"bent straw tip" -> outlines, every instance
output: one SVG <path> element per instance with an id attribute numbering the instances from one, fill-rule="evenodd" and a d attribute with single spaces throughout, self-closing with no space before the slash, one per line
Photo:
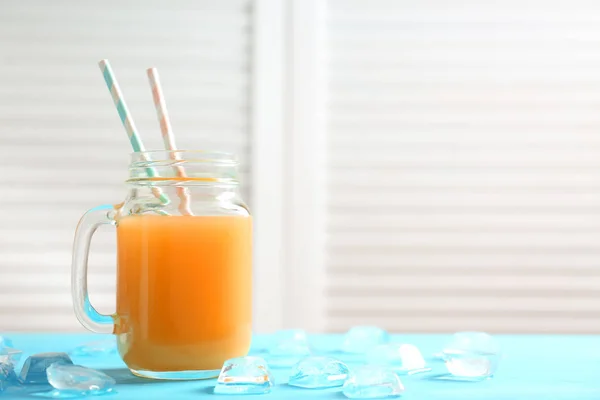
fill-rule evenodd
<path id="1" fill-rule="evenodd" d="M 151 67 L 146 70 L 148 78 L 152 81 L 154 78 L 154 80 L 158 79 L 158 72 L 157 68 L 153 67 Z"/>
<path id="2" fill-rule="evenodd" d="M 102 67 L 106 65 L 109 65 L 109 60 L 107 59 L 101 59 L 98 63 L 99 66 Z"/>

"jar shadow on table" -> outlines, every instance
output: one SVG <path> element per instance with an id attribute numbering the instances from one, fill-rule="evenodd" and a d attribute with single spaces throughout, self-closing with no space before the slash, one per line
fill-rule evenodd
<path id="1" fill-rule="evenodd" d="M 106 374 L 115 379 L 117 385 L 127 385 L 129 384 L 134 385 L 153 384 L 157 384 L 173 382 L 172 380 L 165 380 L 147 379 L 135 376 L 129 369 L 125 368 L 101 368 L 97 370 Z"/>
<path id="2" fill-rule="evenodd" d="M 331 392 L 330 395 L 331 398 L 343 399 L 347 399 L 347 396 L 344 395 L 341 388 L 340 389 L 340 390 L 335 392 Z"/>
<path id="3" fill-rule="evenodd" d="M 271 395 L 275 392 L 280 395 L 284 396 L 293 390 L 295 395 L 299 395 L 299 391 L 305 391 L 306 393 L 317 394 L 323 399 L 342 399 L 340 398 L 347 399 L 347 398 L 342 392 L 342 387 L 329 389 L 331 390 L 313 389 L 298 389 L 288 385 L 287 383 L 283 383 L 275 386 L 269 394 Z M 199 394 L 205 394 L 214 395 L 214 387 L 212 386 L 195 389 L 195 393 Z M 253 397 L 260 396 L 262 395 L 244 395 L 240 397 L 248 396 Z"/>
<path id="4" fill-rule="evenodd" d="M 287 390 L 293 391 L 298 394 L 298 393 L 303 392 L 307 394 L 318 394 L 320 399 L 324 399 L 333 398 L 331 399 L 342 398 L 347 399 L 347 397 L 343 394 L 343 390 L 342 386 L 337 387 L 323 388 L 299 388 L 285 383 L 277 387 L 279 388 L 283 388 Z"/>

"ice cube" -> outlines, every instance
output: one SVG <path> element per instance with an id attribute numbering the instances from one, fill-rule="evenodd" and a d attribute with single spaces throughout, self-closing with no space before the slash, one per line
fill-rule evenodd
<path id="1" fill-rule="evenodd" d="M 74 348 L 70 353 L 73 356 L 91 357 L 98 356 L 111 355 L 117 353 L 117 348 L 115 340 L 101 340 L 97 341 L 94 341 L 83 344 Z"/>
<path id="2" fill-rule="evenodd" d="M 426 363 L 420 351 L 416 346 L 409 344 L 392 343 L 377 346 L 368 352 L 366 359 L 369 364 L 384 366 L 392 369 L 397 373 L 404 373 L 409 374 L 426 371 Z"/>
<path id="3" fill-rule="evenodd" d="M 403 385 L 396 373 L 392 370 L 384 367 L 368 365 L 359 367 L 353 370 L 343 387 L 343 393 L 346 397 L 356 399 L 385 398 L 395 398 L 400 396 L 404 391 Z"/>
<path id="4" fill-rule="evenodd" d="M 269 364 L 273 367 L 289 367 L 295 364 L 303 358 L 310 356 L 311 352 L 308 337 L 305 331 L 299 330 L 283 330 L 274 334 L 274 336 L 272 340 L 273 344 L 268 351 L 268 358 Z"/>
<path id="5" fill-rule="evenodd" d="M 116 383 L 114 379 L 102 372 L 78 365 L 59 363 L 54 363 L 46 369 L 48 382 L 56 389 L 60 390 L 61 394 L 65 394 L 76 393 L 86 395 L 97 395 L 112 392 Z"/>
<path id="6" fill-rule="evenodd" d="M 12 340 L 4 336 L 0 336 L 0 349 L 6 347 L 14 347 Z"/>
<path id="7" fill-rule="evenodd" d="M 315 357 L 306 358 L 300 361 L 292 368 L 289 379 L 289 385 L 303 388 L 320 389 L 342 386 L 348 377 L 349 370 L 346 364 L 334 358 L 326 357 Z"/>
<path id="8" fill-rule="evenodd" d="M 224 364 L 219 375 L 214 391 L 215 394 L 262 394 L 269 393 L 274 383 L 273 378 L 266 361 L 262 357 L 246 356 L 227 360 Z"/>
<path id="9" fill-rule="evenodd" d="M 22 351 L 11 347 L 2 347 L 4 348 L 0 348 L 0 363 L 7 362 L 12 364 L 16 366 L 19 362 L 21 358 L 22 354 Z"/>
<path id="10" fill-rule="evenodd" d="M 7 362 L 0 362 L 0 391 L 3 391 L 10 386 L 18 384 L 18 380 L 16 374 L 14 370 L 14 364 Z"/>
<path id="11" fill-rule="evenodd" d="M 58 353 L 54 352 L 52 353 L 41 353 L 33 355 L 27 358 L 21 370 L 19 377 L 21 382 L 32 384 L 39 384 L 48 383 L 46 373 L 46 369 L 51 365 L 55 363 L 66 364 L 73 364 L 67 353 Z"/>
<path id="12" fill-rule="evenodd" d="M 341 350 L 347 353 L 365 353 L 375 347 L 375 346 L 389 342 L 389 334 L 384 330 L 374 326 L 358 326 L 350 329 L 346 334 L 343 340 Z"/>
<path id="13" fill-rule="evenodd" d="M 450 342 L 444 347 L 443 354 L 443 359 L 448 370 L 453 377 L 461 379 L 484 379 L 492 376 L 496 370 L 500 361 L 501 353 L 500 345 L 493 337 L 486 333 L 480 332 L 460 332 L 454 334 Z"/>
<path id="14" fill-rule="evenodd" d="M 0 362 L 9 362 L 13 364 L 13 365 L 17 365 L 22 355 L 22 351 L 15 348 L 14 347 L 12 340 L 6 337 L 0 336 Z"/>

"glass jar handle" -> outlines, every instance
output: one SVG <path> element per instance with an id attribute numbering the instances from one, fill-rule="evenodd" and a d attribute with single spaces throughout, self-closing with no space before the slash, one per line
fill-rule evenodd
<path id="1" fill-rule="evenodd" d="M 91 331 L 98 333 L 113 333 L 114 329 L 114 321 L 113 316 L 99 313 L 91 304 L 89 300 L 87 284 L 88 258 L 92 236 L 101 225 L 116 225 L 114 218 L 116 206 L 110 205 L 102 205 L 89 210 L 85 213 L 80 220 L 76 229 L 74 242 L 72 263 L 71 282 L 71 288 L 73 304 L 76 317 L 84 327 Z"/>

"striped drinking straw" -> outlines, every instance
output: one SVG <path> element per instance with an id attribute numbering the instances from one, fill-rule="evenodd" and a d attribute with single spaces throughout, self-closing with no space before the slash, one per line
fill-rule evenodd
<path id="1" fill-rule="evenodd" d="M 170 120 L 161 86 L 158 72 L 156 68 L 149 68 L 147 72 L 155 106 L 161 130 L 161 132 L 165 148 L 169 151 L 170 158 L 176 161 L 181 159 L 177 151 L 174 134 L 170 122 Z M 179 209 L 182 214 L 187 215 L 192 215 L 190 208 L 190 197 L 186 188 L 178 186 L 177 193 L 180 200 L 180 204 Z M 186 175 L 184 168 L 178 165 L 175 169 L 178 177 L 185 179 Z"/>
<path id="2" fill-rule="evenodd" d="M 124 98 L 114 74 L 111 68 L 108 60 L 104 59 L 98 63 L 103 74 L 104 79 L 112 97 L 122 123 L 127 133 L 134 152 L 144 152 L 144 146 L 138 134 L 133 120 L 125 102 Z M 164 204 L 168 204 L 170 201 L 168 197 L 157 187 L 152 187 L 152 193 Z M 146 170 L 149 177 L 156 177 L 156 171 L 152 168 L 147 168 Z M 144 160 L 148 161 L 147 157 L 144 156 Z"/>

